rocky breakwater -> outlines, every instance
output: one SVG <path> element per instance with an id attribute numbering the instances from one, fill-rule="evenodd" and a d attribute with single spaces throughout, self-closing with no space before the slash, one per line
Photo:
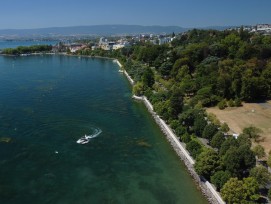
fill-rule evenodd
<path id="1" fill-rule="evenodd" d="M 188 152 L 185 148 L 185 144 L 181 143 L 174 133 L 172 129 L 165 123 L 165 121 L 160 118 L 153 109 L 153 106 L 145 96 L 140 97 L 138 96 L 133 96 L 134 99 L 138 100 L 142 100 L 156 122 L 157 123 L 169 142 L 177 154 L 184 163 L 189 173 L 200 188 L 203 194 L 211 204 L 225 204 L 225 203 L 222 199 L 218 193 L 210 183 L 203 178 L 200 177 L 195 171 L 194 166 L 195 162 Z"/>

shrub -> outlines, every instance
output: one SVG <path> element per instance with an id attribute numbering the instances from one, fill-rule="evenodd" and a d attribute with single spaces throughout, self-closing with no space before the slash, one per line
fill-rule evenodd
<path id="1" fill-rule="evenodd" d="M 238 98 L 237 97 L 234 101 L 235 106 L 237 107 L 241 107 L 242 105 L 242 101 Z"/>
<path id="2" fill-rule="evenodd" d="M 181 138 L 182 142 L 187 143 L 189 143 L 191 140 L 191 136 L 187 133 L 186 133 L 182 135 Z"/>
<path id="3" fill-rule="evenodd" d="M 228 106 L 230 107 L 234 107 L 235 105 L 234 101 L 231 99 L 228 101 Z"/>
<path id="4" fill-rule="evenodd" d="M 218 104 L 218 108 L 221 110 L 225 109 L 227 106 L 226 101 L 224 100 L 220 101 Z"/>

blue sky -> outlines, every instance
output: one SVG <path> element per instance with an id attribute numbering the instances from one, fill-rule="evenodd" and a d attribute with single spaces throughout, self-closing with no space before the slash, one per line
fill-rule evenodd
<path id="1" fill-rule="evenodd" d="M 31 28 L 54 27 L 85 25 L 116 24 L 143 25 L 175 25 L 185 27 L 196 27 L 234 25 L 242 25 L 262 23 L 271 23 L 271 0 L 138 0 L 134 1 L 124 0 L 6 0 L 1 2 L 0 7 L 0 29 L 17 28 Z"/>

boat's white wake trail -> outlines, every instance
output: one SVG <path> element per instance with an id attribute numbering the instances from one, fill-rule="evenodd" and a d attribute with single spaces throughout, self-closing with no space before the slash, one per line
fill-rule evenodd
<path id="1" fill-rule="evenodd" d="M 94 130 L 92 134 L 90 135 L 86 135 L 86 138 L 91 139 L 96 137 L 103 132 L 102 131 L 102 130 L 98 128 L 94 129 L 95 128 L 91 128 Z"/>
<path id="2" fill-rule="evenodd" d="M 92 139 L 96 137 L 103 132 L 102 131 L 102 130 L 98 128 L 92 128 L 93 132 L 91 135 L 86 135 L 82 137 L 78 140 L 77 141 L 78 144 L 85 144 L 87 143 Z"/>

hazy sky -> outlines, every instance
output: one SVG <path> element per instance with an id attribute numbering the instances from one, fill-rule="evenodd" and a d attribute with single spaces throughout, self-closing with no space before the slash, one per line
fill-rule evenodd
<path id="1" fill-rule="evenodd" d="M 225 25 L 241 25 L 263 23 L 271 23 L 271 0 L 138 0 L 134 1 L 126 0 L 3 0 L 0 4 L 0 29 L 15 28 L 36 28 L 62 26 L 89 25 L 111 24 L 150 25 L 176 25 L 184 27 L 200 27 L 216 25 L 224 26 Z"/>

